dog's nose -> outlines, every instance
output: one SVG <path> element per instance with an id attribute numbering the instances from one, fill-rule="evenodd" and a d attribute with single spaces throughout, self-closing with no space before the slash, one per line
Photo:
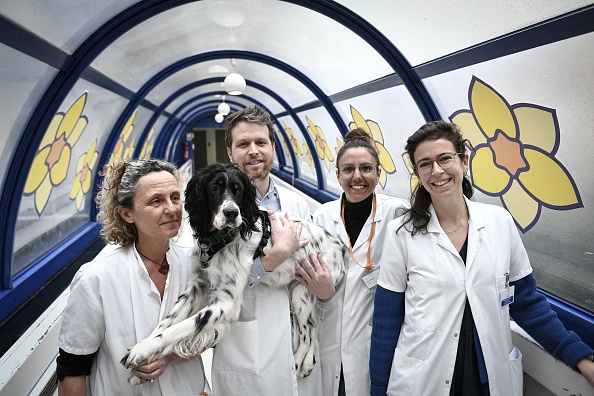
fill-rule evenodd
<path id="1" fill-rule="evenodd" d="M 223 210 L 223 212 L 224 215 L 227 220 L 232 220 L 236 219 L 239 213 L 239 211 L 234 209 L 227 209 Z"/>

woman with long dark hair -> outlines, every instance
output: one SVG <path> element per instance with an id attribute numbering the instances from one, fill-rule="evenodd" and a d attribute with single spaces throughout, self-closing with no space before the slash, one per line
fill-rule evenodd
<path id="1" fill-rule="evenodd" d="M 424 125 L 408 139 L 406 149 L 420 183 L 411 199 L 411 208 L 400 218 L 389 223 L 384 248 L 381 271 L 376 292 L 370 363 L 371 395 L 504 395 L 522 395 L 522 371 L 520 351 L 512 345 L 510 317 L 557 359 L 580 371 L 590 383 L 594 385 L 593 349 L 581 341 L 576 334 L 565 329 L 542 294 L 538 292 L 528 257 L 511 215 L 502 207 L 469 201 L 474 190 L 467 175 L 469 155 L 466 150 L 467 142 L 456 125 L 442 121 L 434 121 Z"/>

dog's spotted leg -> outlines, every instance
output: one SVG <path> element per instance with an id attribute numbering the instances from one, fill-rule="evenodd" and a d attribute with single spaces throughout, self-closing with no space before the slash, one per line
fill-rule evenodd
<path id="1" fill-rule="evenodd" d="M 315 296 L 302 284 L 292 284 L 289 290 L 290 291 L 291 307 L 293 314 L 294 326 L 294 330 L 296 345 L 294 356 L 297 373 L 301 377 L 306 377 L 311 373 L 317 360 L 318 350 L 318 339 L 319 321 L 317 317 Z"/>

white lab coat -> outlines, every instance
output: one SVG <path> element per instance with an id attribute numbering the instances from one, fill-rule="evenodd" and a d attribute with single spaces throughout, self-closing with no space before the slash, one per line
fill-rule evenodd
<path id="1" fill-rule="evenodd" d="M 321 394 L 321 369 L 317 363 L 309 377 L 297 379 L 293 355 L 289 300 L 287 288 L 273 288 L 260 282 L 251 287 L 245 287 L 243 305 L 238 321 L 232 324 L 230 330 L 221 340 L 214 349 L 212 368 L 213 390 L 217 396 L 257 395 L 262 396 L 315 396 Z M 277 186 L 281 209 L 294 216 L 309 220 L 311 216 L 308 205 L 304 199 L 292 191 Z"/>
<path id="2" fill-rule="evenodd" d="M 354 262 L 347 248 L 344 257 L 347 272 L 343 281 L 339 284 L 335 295 L 322 303 L 322 327 L 320 333 L 320 356 L 322 368 L 323 396 L 336 396 L 338 392 L 341 366 L 342 362 L 346 396 L 356 396 L 369 394 L 370 385 L 369 370 L 370 341 L 375 287 L 370 290 L 363 281 L 362 277 L 369 272 Z M 376 193 L 376 211 L 374 236 L 371 243 L 371 262 L 377 266 L 381 265 L 381 255 L 388 223 L 399 215 L 408 205 L 407 201 Z M 348 247 L 349 239 L 341 217 L 341 198 L 323 205 L 314 213 L 314 222 L 322 226 L 331 234 L 338 238 Z M 370 213 L 353 247 L 353 254 L 360 265 L 366 265 L 369 237 L 372 221 L 372 214 Z"/>
<path id="3" fill-rule="evenodd" d="M 382 268 L 378 284 L 388 290 L 405 293 L 405 314 L 393 360 L 388 390 L 388 395 L 449 395 L 457 350 L 458 338 L 466 297 L 469 301 L 483 352 L 492 396 L 522 395 L 521 353 L 512 345 L 510 326 L 509 306 L 500 309 L 500 293 L 505 287 L 507 273 L 510 281 L 519 280 L 532 272 L 528 257 L 512 218 L 502 207 L 466 201 L 470 215 L 466 266 L 440 226 L 432 206 L 430 207 L 431 217 L 426 233 L 413 236 L 405 228 L 395 233 L 402 222 L 402 218 L 391 222 L 385 244 Z"/>
<path id="4" fill-rule="evenodd" d="M 160 321 L 171 309 L 186 286 L 188 275 L 189 249 L 171 244 L 166 256 L 170 267 L 162 300 L 156 287 L 149 277 L 147 270 L 135 248 L 107 247 L 92 261 L 81 267 L 73 279 L 66 309 L 63 314 L 58 346 L 67 352 L 79 355 L 90 354 L 98 350 L 87 384 L 87 395 L 137 395 L 150 396 L 171 395 L 190 396 L 199 394 L 204 390 L 209 391 L 205 379 L 201 356 L 187 362 L 169 365 L 156 381 L 139 385 L 131 385 L 127 381 L 131 371 L 124 368 L 119 361 L 126 354 L 127 348 L 148 337 Z"/>

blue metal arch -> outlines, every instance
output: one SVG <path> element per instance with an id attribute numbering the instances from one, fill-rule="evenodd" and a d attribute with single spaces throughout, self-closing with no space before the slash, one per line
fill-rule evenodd
<path id="1" fill-rule="evenodd" d="M 76 50 L 72 56 L 72 61 L 54 79 L 34 112 L 18 143 L 10 161 L 10 165 L 0 200 L 5 203 L 0 210 L 0 227 L 8 232 L 0 241 L 0 249 L 3 264 L 0 268 L 0 289 L 12 288 L 12 277 L 10 272 L 14 242 L 14 232 L 20 199 L 27 177 L 22 175 L 21 169 L 29 169 L 35 153 L 29 147 L 38 147 L 42 137 L 37 131 L 46 129 L 63 100 L 94 59 L 119 37 L 137 25 L 158 14 L 193 1 L 187 0 L 171 0 L 166 2 L 159 0 L 145 0 L 130 7 L 103 25 Z M 419 80 L 405 60 L 390 42 L 375 28 L 346 8 L 328 0 L 315 0 L 313 1 L 293 1 L 293 3 L 319 12 L 337 21 L 358 34 L 377 50 L 399 74 L 403 72 L 403 80 L 425 117 L 438 119 L 439 115 Z M 344 135 L 346 127 L 340 122 L 340 118 L 329 99 L 313 83 L 310 89 L 319 96 L 321 102 L 334 119 L 336 124 Z M 139 92 L 136 97 L 145 97 L 147 93 Z M 350 28 L 351 24 L 357 26 L 358 32 Z M 294 76 L 302 75 L 298 70 L 294 70 Z"/>
<path id="2" fill-rule="evenodd" d="M 202 106 L 202 102 L 187 111 L 186 113 L 179 118 L 183 120 L 182 125 L 177 126 L 174 132 L 171 138 L 177 141 L 181 138 L 184 126 L 191 125 L 194 118 L 201 117 L 204 111 L 192 112 Z M 284 158 L 284 152 L 281 145 L 275 145 L 277 152 L 277 158 L 282 169 L 286 164 Z M 272 118 L 277 125 L 277 127 L 285 140 L 288 141 L 288 138 L 282 126 L 275 117 Z M 241 97 L 261 107 L 266 108 L 263 104 L 251 97 L 244 94 Z M 293 152 L 289 152 L 295 165 L 296 158 Z M 184 107 L 193 101 L 191 99 L 179 107 Z M 192 116 L 188 117 L 188 115 L 193 112 Z M 295 171 L 296 167 L 294 165 L 293 170 Z"/>
<path id="3" fill-rule="evenodd" d="M 377 51 L 396 72 L 400 77 L 424 117 L 426 121 L 440 120 L 441 117 L 429 94 L 423 85 L 418 76 L 404 56 L 400 52 L 380 31 L 364 19 L 347 8 L 331 0 L 279 0 L 289 3 L 305 7 L 326 16 L 343 25 L 365 41 Z"/>
<path id="4" fill-rule="evenodd" d="M 118 135 L 131 115 L 149 93 L 153 89 L 164 80 L 171 75 L 185 68 L 193 65 L 199 63 L 212 60 L 233 58 L 257 61 L 277 68 L 294 77 L 309 89 L 318 99 L 332 118 L 343 136 L 346 132 L 347 128 L 337 111 L 326 95 L 317 86 L 314 82 L 297 69 L 279 60 L 269 56 L 248 51 L 230 50 L 222 50 L 199 54 L 181 60 L 163 69 L 145 83 L 130 101 L 120 116 L 113 129 L 105 146 L 109 150 L 103 150 L 99 163 L 103 163 L 107 161 L 110 152 L 117 139 Z M 315 160 L 318 173 L 322 168 Z M 286 112 L 290 112 L 290 107 L 285 107 Z M 319 188 L 323 188 L 323 183 L 318 180 L 318 184 L 322 184 Z M 307 135 L 304 128 L 302 130 L 304 136 Z M 311 142 L 308 143 L 312 149 Z"/>
<path id="5" fill-rule="evenodd" d="M 160 0 L 145 0 L 117 15 L 101 27 L 82 44 L 71 56 L 72 62 L 65 62 L 63 66 L 66 70 L 60 70 L 44 94 L 19 139 L 11 157 L 0 199 L 4 203 L 0 207 L 0 228 L 6 231 L 0 241 L 0 290 L 7 290 L 13 287 L 11 267 L 12 269 L 15 230 L 20 200 L 26 181 L 28 173 L 21 170 L 29 169 L 35 155 L 35 150 L 31 150 L 32 147 L 38 147 L 43 137 L 39 131 L 45 131 L 65 98 L 83 73 L 95 58 L 120 36 L 149 18 L 174 7 L 190 2 L 189 0 L 173 0 L 165 3 Z"/>

